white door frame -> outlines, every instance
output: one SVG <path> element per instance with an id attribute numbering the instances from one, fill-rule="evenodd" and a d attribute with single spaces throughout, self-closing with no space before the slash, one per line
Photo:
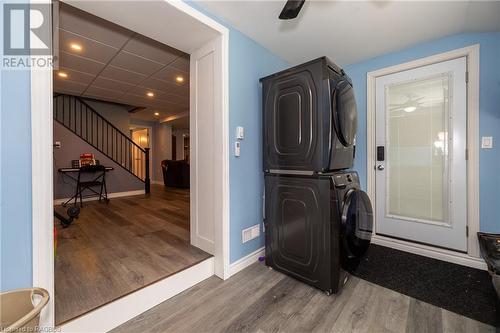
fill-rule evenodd
<path id="1" fill-rule="evenodd" d="M 484 261 L 480 259 L 479 246 L 476 235 L 479 230 L 479 105 L 479 76 L 480 72 L 479 59 L 480 44 L 470 46 L 431 56 L 373 71 L 367 73 L 367 192 L 375 207 L 376 151 L 376 142 L 375 138 L 376 132 L 376 78 L 395 73 L 462 57 L 466 57 L 468 77 L 467 92 L 467 149 L 468 153 L 467 168 L 467 223 L 468 227 L 467 254 L 460 253 L 453 251 L 379 235 L 377 235 L 377 228 L 376 211 L 374 215 L 374 227 L 372 239 L 373 243 L 446 261 L 482 269 L 486 268 Z"/>
<path id="2" fill-rule="evenodd" d="M 33 285 L 47 289 L 52 297 L 49 304 L 42 313 L 41 325 L 53 327 L 55 322 L 54 293 L 53 193 L 53 116 L 52 99 L 53 93 L 52 70 L 31 68 L 31 111 L 32 165 L 37 167 L 32 167 L 32 227 Z M 176 0 L 165 0 L 165 10 L 174 11 L 177 16 L 189 16 L 190 20 L 216 32 L 214 38 L 221 50 L 219 54 L 222 70 L 217 73 L 219 88 L 214 90 L 214 99 L 220 102 L 214 109 L 219 112 L 218 119 L 222 119 L 222 131 L 214 133 L 221 136 L 222 147 L 216 147 L 222 152 L 221 161 L 222 169 L 217 176 L 218 188 L 223 190 L 213 195 L 221 197 L 221 207 L 216 207 L 218 219 L 215 227 L 216 245 L 212 272 L 224 280 L 230 276 L 229 257 L 229 101 L 228 93 L 229 67 L 228 45 L 229 41 L 229 30 L 214 20 L 196 10 L 184 2 Z M 115 21 L 110 15 L 126 20 L 122 14 L 126 9 L 122 8 L 118 17 L 112 1 L 100 1 L 96 2 L 80 1 L 74 2 L 67 0 L 72 5 L 108 20 Z M 154 26 L 161 26 L 165 22 L 153 22 L 159 17 L 157 12 L 146 20 L 137 20 L 134 12 L 129 15 L 136 18 L 130 21 L 130 26 L 125 22 L 120 23 L 126 27 L 143 27 L 147 30 Z M 129 308 L 134 306 L 134 294 L 129 295 Z M 154 6 L 163 8 L 160 0 Z M 123 297 L 122 302 L 127 299 Z M 170 44 L 175 47 L 175 43 Z M 35 0 L 31 2 L 40 2 Z"/>
<path id="3" fill-rule="evenodd" d="M 153 134 L 153 128 L 152 126 L 142 125 L 133 125 L 131 126 L 136 126 L 138 127 L 129 132 L 133 132 L 137 130 L 146 129 L 148 130 L 148 141 L 150 150 L 149 153 L 150 174 L 151 184 L 155 183 L 153 177 L 155 176 L 154 171 L 153 162 L 154 148 L 154 139 L 155 139 L 152 134 Z M 133 133 L 130 134 L 133 135 Z"/>

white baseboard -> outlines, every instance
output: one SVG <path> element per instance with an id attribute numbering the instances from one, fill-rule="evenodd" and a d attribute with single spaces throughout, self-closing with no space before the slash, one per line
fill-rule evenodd
<path id="1" fill-rule="evenodd" d="M 254 263 L 258 261 L 258 258 L 265 255 L 265 248 L 263 247 L 259 249 L 242 258 L 231 264 L 230 263 L 230 267 L 229 271 L 231 277 L 233 275 Z"/>
<path id="2" fill-rule="evenodd" d="M 109 199 L 114 198 L 125 197 L 130 196 L 141 195 L 145 194 L 145 190 L 136 190 L 132 191 L 128 191 L 120 192 L 108 193 L 108 197 Z M 70 198 L 63 198 L 59 199 L 54 199 L 54 205 L 59 205 L 67 201 Z M 83 198 L 83 202 L 91 201 L 95 201 L 99 199 L 97 196 L 93 197 Z M 80 200 L 78 199 L 77 203 Z"/>
<path id="3" fill-rule="evenodd" d="M 101 307 L 91 312 L 65 324 L 57 328 L 58 332 L 84 333 L 95 332 L 107 332 L 113 329 L 153 307 L 161 303 L 204 280 L 214 275 L 214 258 L 212 257 L 200 263 L 180 272 L 142 289 Z"/>
<path id="4" fill-rule="evenodd" d="M 463 253 L 456 252 L 449 250 L 434 247 L 426 245 L 409 242 L 379 235 L 374 235 L 372 238 L 372 243 L 419 255 L 436 259 L 483 270 L 487 270 L 487 264 L 480 258 L 476 258 Z"/>

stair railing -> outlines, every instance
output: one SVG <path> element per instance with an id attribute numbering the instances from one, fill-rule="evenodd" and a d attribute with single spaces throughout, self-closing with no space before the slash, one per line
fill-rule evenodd
<path id="1" fill-rule="evenodd" d="M 53 114 L 56 121 L 126 170 L 145 183 L 145 192 L 150 193 L 150 148 L 142 148 L 138 145 L 127 135 L 106 119 L 80 97 L 62 94 L 55 95 L 53 104 L 54 110 Z"/>

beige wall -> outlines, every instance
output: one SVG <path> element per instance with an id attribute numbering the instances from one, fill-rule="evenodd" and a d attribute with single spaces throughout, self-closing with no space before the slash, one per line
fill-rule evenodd
<path id="1" fill-rule="evenodd" d="M 173 156 L 173 159 L 177 160 L 181 160 L 184 159 L 184 134 L 189 134 L 189 129 L 184 129 L 186 130 L 176 130 L 172 133 L 176 138 L 176 156 Z"/>
<path id="2" fill-rule="evenodd" d="M 172 159 L 171 139 L 172 133 L 172 126 L 163 123 L 157 124 L 157 135 L 155 139 L 155 150 L 154 154 L 156 155 L 155 159 L 157 165 L 155 165 L 153 171 L 154 175 L 153 179 L 158 181 L 162 181 L 161 161 L 167 159 Z"/>

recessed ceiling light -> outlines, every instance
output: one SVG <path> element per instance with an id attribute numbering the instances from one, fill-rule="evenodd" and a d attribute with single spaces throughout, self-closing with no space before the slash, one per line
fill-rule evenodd
<path id="1" fill-rule="evenodd" d="M 408 106 L 410 107 L 405 107 L 403 110 L 408 113 L 410 113 L 416 110 L 418 108 L 414 106 Z"/>
<path id="2" fill-rule="evenodd" d="M 149 97 L 154 97 L 154 93 L 152 92 L 147 92 L 146 96 L 147 95 Z"/>
<path id="3" fill-rule="evenodd" d="M 154 114 L 155 116 L 159 116 L 159 112 L 155 112 Z"/>
<path id="4" fill-rule="evenodd" d="M 70 48 L 76 51 L 80 51 L 82 50 L 82 46 L 78 44 L 74 43 L 71 43 L 70 46 Z"/>
<path id="5" fill-rule="evenodd" d="M 180 83 L 184 82 L 184 78 L 181 76 L 177 76 L 176 79 L 176 81 Z"/>
<path id="6" fill-rule="evenodd" d="M 64 72 L 58 72 L 58 76 L 62 78 L 67 78 L 68 76 L 68 74 Z"/>

